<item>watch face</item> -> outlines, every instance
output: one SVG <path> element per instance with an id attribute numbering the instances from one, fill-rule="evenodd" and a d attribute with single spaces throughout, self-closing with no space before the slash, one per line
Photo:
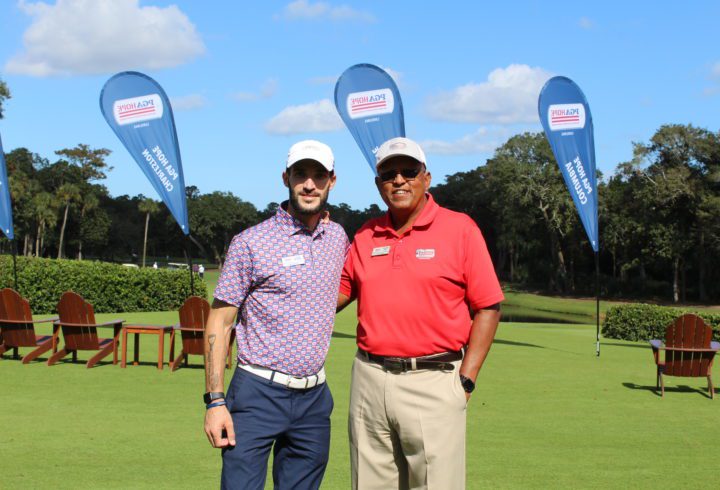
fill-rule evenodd
<path id="1" fill-rule="evenodd" d="M 461 383 L 465 392 L 470 393 L 472 393 L 475 387 L 475 386 L 474 382 L 470 379 L 464 376 L 461 376 Z"/>
<path id="2" fill-rule="evenodd" d="M 225 397 L 224 393 L 220 392 L 208 392 L 210 393 L 205 393 L 203 396 L 203 400 L 205 404 L 209 404 L 210 403 L 214 400 Z"/>

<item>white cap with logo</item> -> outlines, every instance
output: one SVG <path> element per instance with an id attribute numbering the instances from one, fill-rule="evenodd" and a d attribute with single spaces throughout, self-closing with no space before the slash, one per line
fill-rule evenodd
<path id="1" fill-rule="evenodd" d="M 318 162 L 326 169 L 331 172 L 334 168 L 334 158 L 331 148 L 325 144 L 315 140 L 304 140 L 292 145 L 289 151 L 286 166 L 286 168 L 290 168 L 294 164 L 303 160 L 313 160 Z"/>
<path id="2" fill-rule="evenodd" d="M 387 141 L 381 145 L 376 153 L 376 168 L 389 159 L 398 156 L 406 156 L 414 159 L 422 164 L 426 164 L 426 157 L 424 152 L 418 144 L 412 140 L 404 137 L 397 137 Z"/>

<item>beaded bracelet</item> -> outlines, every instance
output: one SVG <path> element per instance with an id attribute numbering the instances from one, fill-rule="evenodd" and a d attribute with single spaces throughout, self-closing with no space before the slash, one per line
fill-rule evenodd
<path id="1" fill-rule="evenodd" d="M 223 401 L 219 401 L 211 403 L 206 405 L 206 409 L 214 408 L 216 407 L 223 406 L 227 405 L 226 401 L 222 400 Z"/>

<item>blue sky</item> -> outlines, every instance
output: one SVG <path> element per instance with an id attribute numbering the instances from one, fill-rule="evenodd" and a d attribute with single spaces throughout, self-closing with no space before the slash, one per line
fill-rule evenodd
<path id="1" fill-rule="evenodd" d="M 115 167 L 105 182 L 112 195 L 157 195 L 100 115 L 98 97 L 105 80 L 119 71 L 135 70 L 147 73 L 162 85 L 173 103 L 186 182 L 203 192 L 230 191 L 260 208 L 287 197 L 280 178 L 287 149 L 296 141 L 313 137 L 329 144 L 335 152 L 338 181 L 330 200 L 361 208 L 379 202 L 370 168 L 331 105 L 335 81 L 346 68 L 357 63 L 373 63 L 386 69 L 397 80 L 405 109 L 407 135 L 424 145 L 435 184 L 447 175 L 481 166 L 506 139 L 521 131 L 541 131 L 536 108 L 539 89 L 551 75 L 567 75 L 584 90 L 594 117 L 597 166 L 608 176 L 618 163 L 630 159 L 633 141 L 646 141 L 662 123 L 691 123 L 717 132 L 720 109 L 720 51 L 717 32 L 720 1 L 669 2 L 487 1 L 427 2 L 391 1 L 263 1 L 63 0 L 43 2 L 0 0 L 0 76 L 13 92 L 0 127 L 5 152 L 23 146 L 54 162 L 54 151 L 82 143 L 113 150 L 109 162 Z"/>

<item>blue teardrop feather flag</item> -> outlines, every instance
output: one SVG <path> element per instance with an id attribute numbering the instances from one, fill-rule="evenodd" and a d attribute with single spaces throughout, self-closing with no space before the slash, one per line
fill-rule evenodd
<path id="1" fill-rule="evenodd" d="M 12 214 L 12 209 L 6 163 L 1 138 L 0 141 L 0 226 L 7 239 L 14 240 L 14 234 Z"/>
<path id="2" fill-rule="evenodd" d="M 550 144 L 566 184 L 571 194 L 592 247 L 595 252 L 599 251 L 598 236 L 598 205 L 593 127 L 590 109 L 584 94 L 574 82 L 567 77 L 557 76 L 550 79 L 541 90 L 538 103 L 538 112 L 546 136 Z"/>
<path id="3" fill-rule="evenodd" d="M 107 122 L 130 153 L 170 211 L 186 236 L 190 233 L 186 202 L 185 185 L 178 142 L 171 105 L 165 92 L 155 80 L 141 73 L 129 71 L 116 74 L 107 81 L 100 94 L 100 109 Z"/>
<path id="4" fill-rule="evenodd" d="M 405 136 L 404 116 L 402 103 L 398 89 L 391 76 L 377 66 L 370 64 L 357 64 L 347 69 L 339 78 L 336 84 L 334 97 L 336 109 L 363 153 L 374 174 L 377 174 L 375 164 L 375 153 L 380 145 L 389 139 Z"/>

